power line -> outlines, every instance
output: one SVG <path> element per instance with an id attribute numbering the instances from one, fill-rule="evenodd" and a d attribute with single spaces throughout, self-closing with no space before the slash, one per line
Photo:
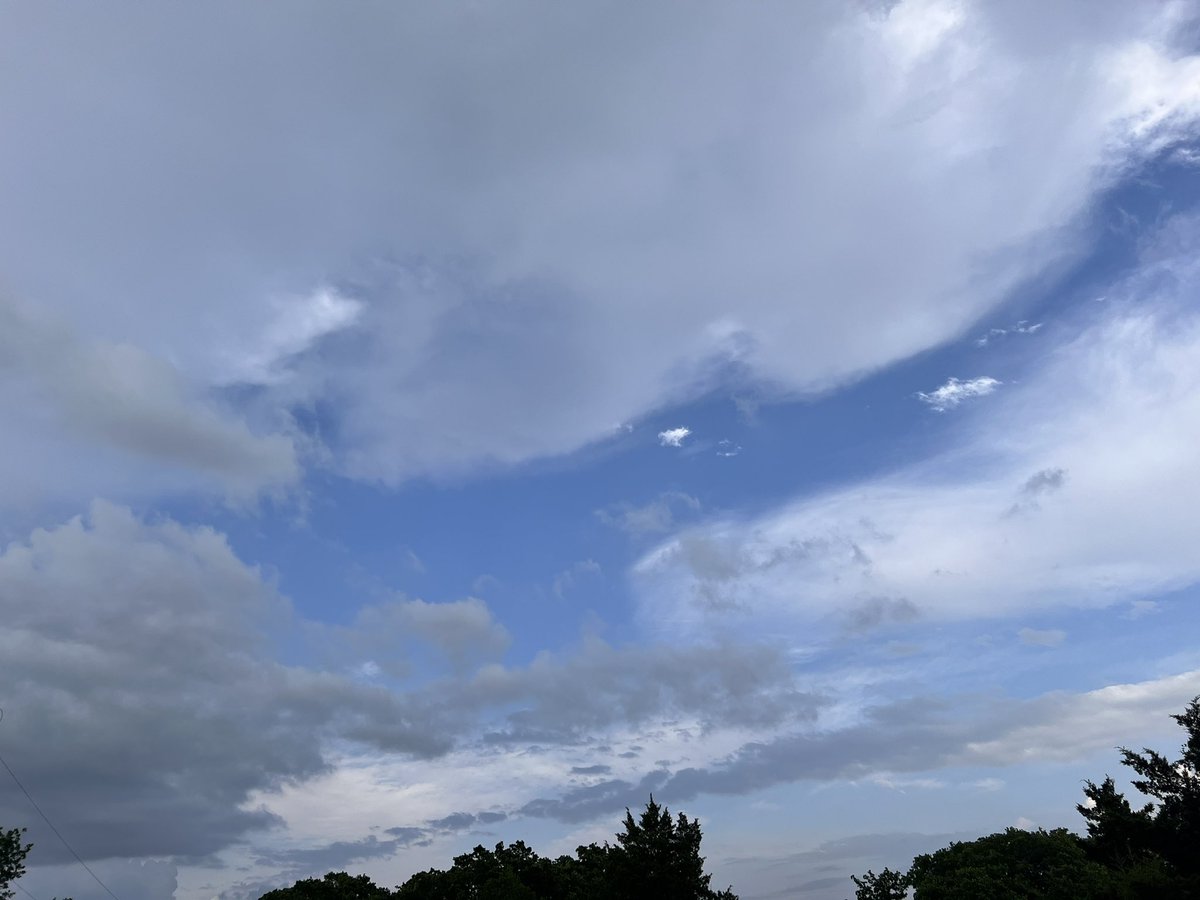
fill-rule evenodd
<path id="1" fill-rule="evenodd" d="M 13 885 L 32 900 L 38 900 L 34 895 L 21 885 L 18 880 L 18 882 L 13 882 Z"/>
<path id="2" fill-rule="evenodd" d="M 4 759 L 0 755 L 0 763 L 10 776 L 14 782 L 48 826 L 76 860 L 113 900 L 121 900 L 104 883 L 87 864 L 67 841 L 50 820 L 18 778 L 16 774 Z M 3 717 L 3 710 L 0 708 L 0 721 Z M 21 888 L 26 894 L 25 888 Z"/>

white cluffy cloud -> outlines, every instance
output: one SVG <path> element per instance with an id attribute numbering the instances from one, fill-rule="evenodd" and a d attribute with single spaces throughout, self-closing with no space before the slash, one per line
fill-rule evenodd
<path id="1" fill-rule="evenodd" d="M 1002 383 L 989 375 L 965 381 L 952 377 L 944 384 L 932 392 L 918 392 L 916 396 L 923 402 L 929 405 L 935 412 L 945 412 L 958 406 L 966 400 L 990 394 Z"/>
<path id="2" fill-rule="evenodd" d="M 686 427 L 677 427 L 659 432 L 658 437 L 660 444 L 665 447 L 681 447 L 684 440 L 693 433 Z"/>
<path id="3" fill-rule="evenodd" d="M 7 17 L 0 43 L 11 77 L 0 78 L 1 181 L 10 186 L 0 213 L 0 271 L 9 290 L 67 318 L 82 334 L 120 340 L 174 366 L 189 389 L 246 378 L 270 386 L 252 399 L 276 410 L 319 409 L 332 463 L 346 474 L 390 483 L 567 453 L 708 387 L 729 364 L 786 392 L 822 391 L 959 336 L 1047 264 L 1079 250 L 1096 196 L 1146 158 L 1192 129 L 1200 106 L 1200 62 L 1176 40 L 1188 5 L 1091 0 L 1045 5 L 909 0 L 892 4 L 794 4 L 686 9 L 663 3 L 627 4 L 616 14 L 565 4 L 552 15 L 513 15 L 487 4 L 374 5 L 348 17 L 330 7 L 299 18 L 273 6 L 236 7 L 235 21 L 206 7 L 184 17 L 144 4 L 116 17 L 88 8 L 66 22 L 37 3 Z M 80 104 L 77 86 L 86 80 L 97 103 Z M 335 329 L 344 339 L 307 353 Z M 346 286 L 309 297 L 312 284 Z M 41 61 L 64 60 L 52 78 Z"/>

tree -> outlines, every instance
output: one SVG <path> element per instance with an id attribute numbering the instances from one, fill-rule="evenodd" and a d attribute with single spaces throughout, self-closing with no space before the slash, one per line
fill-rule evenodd
<path id="1" fill-rule="evenodd" d="M 855 896 L 856 900 L 904 900 L 908 895 L 908 879 L 906 874 L 889 869 L 885 867 L 878 875 L 870 870 L 862 877 L 850 876 L 856 887 Z"/>
<path id="2" fill-rule="evenodd" d="M 16 895 L 9 887 L 10 883 L 22 877 L 25 872 L 24 861 L 33 844 L 22 844 L 25 828 L 15 828 L 5 831 L 0 828 L 0 900 L 9 900 Z"/>
<path id="3" fill-rule="evenodd" d="M 299 881 L 290 887 L 274 890 L 261 896 L 260 900 L 387 900 L 393 896 L 389 890 L 376 885 L 365 875 L 351 876 L 344 872 L 329 872 L 321 879 L 311 878 Z"/>
<path id="4" fill-rule="evenodd" d="M 1171 716 L 1187 732 L 1179 760 L 1172 760 L 1146 747 L 1139 753 L 1120 747 L 1122 763 L 1134 771 L 1133 787 L 1153 801 L 1135 809 L 1117 789 L 1111 776 L 1097 784 L 1088 780 L 1084 790 L 1087 801 L 1076 808 L 1087 821 L 1087 847 L 1092 858 L 1113 870 L 1122 886 L 1118 896 L 1153 896 L 1200 897 L 1200 696 L 1191 701 L 1183 713 Z"/>
<path id="5" fill-rule="evenodd" d="M 0 900 L 11 900 L 16 894 L 10 888 L 10 883 L 16 881 L 25 874 L 24 860 L 32 848 L 32 844 L 22 844 L 25 828 L 14 828 L 7 831 L 0 827 Z"/>
<path id="6" fill-rule="evenodd" d="M 711 875 L 704 873 L 704 858 L 699 853 L 702 836 L 699 822 L 681 813 L 673 820 L 668 809 L 658 806 L 652 797 L 636 822 L 627 807 L 623 833 L 617 835 L 618 846 L 612 849 L 612 896 L 623 898 L 653 898 L 657 900 L 708 900 L 712 898 L 737 899 L 729 890 L 718 893 L 710 888 Z"/>
<path id="7" fill-rule="evenodd" d="M 1066 829 L 1027 831 L 1009 827 L 1005 831 L 967 842 L 953 842 L 946 848 L 916 857 L 907 877 L 917 900 L 1089 900 L 1110 897 L 1111 877 L 1104 867 L 1088 858 L 1082 840 Z"/>

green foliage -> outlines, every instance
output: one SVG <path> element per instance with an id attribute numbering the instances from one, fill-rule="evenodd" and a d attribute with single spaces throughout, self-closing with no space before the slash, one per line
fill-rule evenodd
<path id="1" fill-rule="evenodd" d="M 376 885 L 365 875 L 351 876 L 344 872 L 330 872 L 321 879 L 312 878 L 300 881 L 288 888 L 274 890 L 262 896 L 259 900 L 386 900 L 394 895 L 388 890 Z"/>
<path id="2" fill-rule="evenodd" d="M 1106 897 L 1110 878 L 1103 866 L 1088 859 L 1081 839 L 1065 829 L 1028 831 L 1009 827 L 1006 831 L 968 842 L 955 843 L 932 854 L 921 855 L 914 859 L 908 878 L 918 900 L 1085 900 Z"/>
<path id="3" fill-rule="evenodd" d="M 618 847 L 612 848 L 610 865 L 612 894 L 613 898 L 629 898 L 652 897 L 658 900 L 704 900 L 718 896 L 710 887 L 711 876 L 704 873 L 704 857 L 700 856 L 701 830 L 698 822 L 681 813 L 673 820 L 668 809 L 659 806 L 652 798 L 636 822 L 627 808 L 623 833 L 617 835 Z"/>
<path id="4" fill-rule="evenodd" d="M 16 895 L 9 887 L 10 883 L 20 878 L 25 872 L 24 860 L 32 846 L 31 844 L 22 844 L 24 829 L 13 828 L 7 831 L 0 829 L 0 900 L 9 900 Z"/>
<path id="5" fill-rule="evenodd" d="M 701 839 L 700 824 L 682 814 L 674 819 L 652 799 L 637 821 L 627 809 L 624 832 L 617 835 L 617 844 L 579 846 L 574 857 L 564 856 L 554 859 L 539 856 L 521 840 L 508 846 L 502 842 L 490 850 L 480 846 L 455 858 L 449 870 L 432 869 L 415 874 L 393 892 L 376 886 L 364 876 L 353 878 L 343 873 L 329 873 L 323 880 L 309 879 L 265 895 L 260 900 L 377 900 L 394 897 L 403 900 L 643 900 L 738 900 L 731 891 L 712 892 L 699 850 Z"/>
<path id="6" fill-rule="evenodd" d="M 908 878 L 906 874 L 889 869 L 885 867 L 878 875 L 870 870 L 862 877 L 850 876 L 856 887 L 855 896 L 856 900 L 905 900 L 908 894 Z"/>

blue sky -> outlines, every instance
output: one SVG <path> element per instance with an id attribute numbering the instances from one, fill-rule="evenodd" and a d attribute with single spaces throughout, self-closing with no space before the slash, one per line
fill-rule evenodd
<path id="1" fill-rule="evenodd" d="M 0 380 L 1 752 L 74 847 L 121 897 L 237 900 L 330 868 L 366 872 L 388 885 L 478 844 L 521 838 L 547 854 L 611 836 L 626 807 L 655 796 L 702 819 L 710 868 L 745 897 L 844 898 L 851 874 L 1007 826 L 1076 826 L 1080 781 L 1116 770 L 1115 745 L 1174 744 L 1169 714 L 1200 692 L 1196 629 L 1200 413 L 1200 64 L 1195 3 L 902 3 L 673 6 L 669 4 L 209 5 L 202 8 L 15 4 L 0 12 Z M 0 790 L 0 824 L 28 824 L 37 847 L 27 889 L 90 898 L 97 890 L 13 787 Z"/>

